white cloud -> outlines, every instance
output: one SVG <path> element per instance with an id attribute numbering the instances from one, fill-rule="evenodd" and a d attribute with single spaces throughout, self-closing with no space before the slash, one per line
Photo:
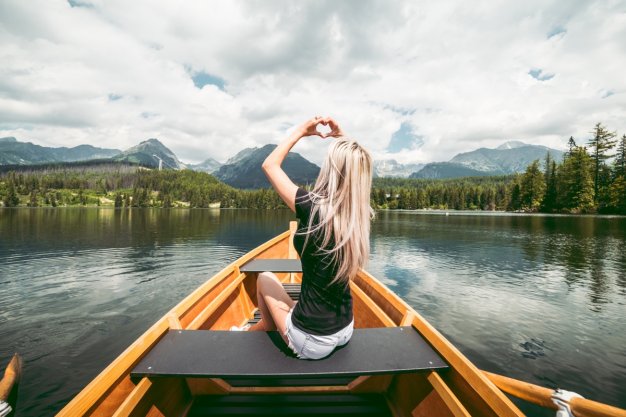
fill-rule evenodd
<path id="1" fill-rule="evenodd" d="M 392 156 L 402 162 L 425 162 L 450 159 L 454 154 L 483 146 L 494 147 L 511 138 L 562 149 L 571 134 L 582 144 L 597 121 L 621 133 L 626 132 L 626 80 L 622 75 L 626 62 L 626 2 L 539 1 L 504 3 L 492 1 L 431 3 L 371 1 L 222 1 L 218 2 L 72 1 L 29 1 L 7 1 L 0 3 L 0 134 L 49 146 L 73 146 L 84 143 L 125 149 L 148 137 L 158 137 L 185 161 L 196 162 L 210 156 L 223 161 L 242 148 L 280 141 L 291 127 L 316 114 L 335 116 L 350 135 L 364 143 L 378 157 Z M 405 122 L 423 142 L 423 146 L 391 155 L 387 150 L 392 136 Z M 327 144 L 310 138 L 294 149 L 319 164 Z M 198 89 L 190 76 L 200 72 L 224 81 L 224 87 L 208 84 Z"/>

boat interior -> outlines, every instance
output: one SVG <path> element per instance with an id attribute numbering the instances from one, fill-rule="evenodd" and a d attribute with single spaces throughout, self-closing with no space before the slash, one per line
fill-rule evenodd
<path id="1" fill-rule="evenodd" d="M 173 416 L 294 415 L 311 416 L 334 415 L 415 417 L 424 416 L 518 416 L 524 415 L 499 388 L 411 307 L 366 271 L 361 271 L 351 283 L 355 328 L 352 340 L 328 358 L 317 361 L 300 360 L 290 353 L 277 332 L 229 332 L 230 327 L 259 321 L 255 284 L 258 272 L 273 269 L 292 298 L 298 298 L 301 279 L 301 267 L 292 241 L 297 225 L 292 221 L 289 230 L 253 250 L 226 267 L 207 281 L 154 324 L 104 370 L 60 412 L 59 416 Z"/>

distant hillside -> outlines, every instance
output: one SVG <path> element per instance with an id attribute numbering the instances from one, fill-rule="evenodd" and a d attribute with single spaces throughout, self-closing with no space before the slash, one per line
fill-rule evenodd
<path id="1" fill-rule="evenodd" d="M 234 187 L 248 189 L 267 188 L 271 186 L 261 168 L 261 166 L 266 157 L 277 147 L 271 144 L 258 148 L 248 148 L 243 150 L 229 160 L 216 171 L 213 174 L 222 181 Z M 316 165 L 310 162 L 297 153 L 290 152 L 283 163 L 282 168 L 293 181 L 298 184 L 306 184 L 313 183 L 316 179 L 319 173 L 320 168 Z"/>
<path id="2" fill-rule="evenodd" d="M 449 162 L 437 162 L 435 163 L 430 163 L 425 165 L 421 170 L 410 175 L 409 178 L 434 179 L 443 179 L 452 178 L 486 176 L 501 175 L 501 172 L 485 171 L 481 171 L 466 167 L 462 165 Z"/>
<path id="3" fill-rule="evenodd" d="M 500 145 L 497 149 L 482 148 L 469 152 L 457 154 L 448 162 L 438 162 L 426 164 L 420 171 L 411 174 L 410 178 L 451 178 L 467 176 L 478 176 L 503 175 L 524 172 L 527 166 L 535 160 L 543 160 L 548 152 L 551 154 L 552 158 L 558 161 L 562 160 L 564 152 L 539 145 L 531 145 L 516 141 L 511 141 Z"/>
<path id="4" fill-rule="evenodd" d="M 452 158 L 449 162 L 459 164 L 480 171 L 497 171 L 507 174 L 519 172 L 523 172 L 529 164 L 538 159 L 543 160 L 549 151 L 551 156 L 558 161 L 561 161 L 563 157 L 563 152 L 558 150 L 538 145 L 531 145 L 516 141 L 511 141 L 503 144 L 495 149 L 481 148 L 474 151 L 459 154 Z"/>
<path id="5" fill-rule="evenodd" d="M 113 149 L 100 148 L 89 145 L 80 145 L 72 148 L 62 147 L 56 148 L 40 146 L 29 142 L 21 142 L 13 137 L 0 138 L 0 165 L 26 165 L 56 162 L 69 162 L 109 158 L 121 153 L 121 150 Z"/>
<path id="6" fill-rule="evenodd" d="M 373 176 L 375 178 L 385 177 L 400 178 L 407 178 L 413 173 L 418 171 L 425 165 L 421 164 L 401 164 L 391 158 L 387 160 L 378 160 L 374 161 Z"/>
<path id="7" fill-rule="evenodd" d="M 118 161 L 124 161 L 132 163 L 136 163 L 144 166 L 157 168 L 159 165 L 159 158 L 163 160 L 163 169 L 182 169 L 187 167 L 183 163 L 179 161 L 175 154 L 168 148 L 162 144 L 159 140 L 153 138 L 141 142 L 137 145 L 126 150 L 112 159 Z"/>
<path id="8" fill-rule="evenodd" d="M 212 173 L 220 168 L 222 165 L 221 163 L 212 158 L 209 158 L 204 161 L 198 164 L 187 164 L 187 168 L 195 171 L 199 171 L 203 172 Z"/>

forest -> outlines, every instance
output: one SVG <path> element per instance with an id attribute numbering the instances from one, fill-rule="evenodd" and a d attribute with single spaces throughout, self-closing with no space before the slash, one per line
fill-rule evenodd
<path id="1" fill-rule="evenodd" d="M 374 178 L 371 196 L 372 207 L 379 209 L 402 209 L 487 210 L 556 213 L 607 213 L 626 214 L 626 134 L 618 140 L 617 135 L 598 123 L 591 132 L 592 136 L 585 145 L 578 145 L 573 137 L 569 138 L 568 149 L 562 161 L 555 161 L 547 154 L 545 160 L 532 162 L 523 173 L 509 176 L 442 179 Z M 49 166 L 42 169 L 21 168 L 0 174 L 0 200 L 4 207 L 26 206 L 30 207 L 109 206 L 117 208 L 146 207 L 170 207 L 206 208 L 211 207 L 273 209 L 287 207 L 272 189 L 240 190 L 224 184 L 210 174 L 186 170 L 155 170 L 122 163 L 100 162 L 96 163 Z"/>

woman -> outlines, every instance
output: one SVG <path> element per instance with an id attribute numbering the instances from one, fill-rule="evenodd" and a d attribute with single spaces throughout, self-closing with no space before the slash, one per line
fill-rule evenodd
<path id="1" fill-rule="evenodd" d="M 262 319 L 249 330 L 278 330 L 288 345 L 300 359 L 320 359 L 327 356 L 338 346 L 346 344 L 351 337 L 354 324 L 349 281 L 365 263 L 369 256 L 369 230 L 373 211 L 370 206 L 370 194 L 372 171 L 372 160 L 368 152 L 355 141 L 346 139 L 338 124 L 331 117 L 323 118 L 318 116 L 304 123 L 269 155 L 263 164 L 263 169 L 274 188 L 299 220 L 299 227 L 294 238 L 294 245 L 301 258 L 303 271 L 301 293 L 297 303 L 290 298 L 275 275 L 269 271 L 259 274 L 257 282 L 257 297 Z M 309 193 L 295 185 L 281 168 L 281 164 L 292 147 L 305 135 L 337 138 L 331 145 L 313 190 Z M 331 131 L 325 135 L 317 131 L 317 125 L 329 126 Z"/>

